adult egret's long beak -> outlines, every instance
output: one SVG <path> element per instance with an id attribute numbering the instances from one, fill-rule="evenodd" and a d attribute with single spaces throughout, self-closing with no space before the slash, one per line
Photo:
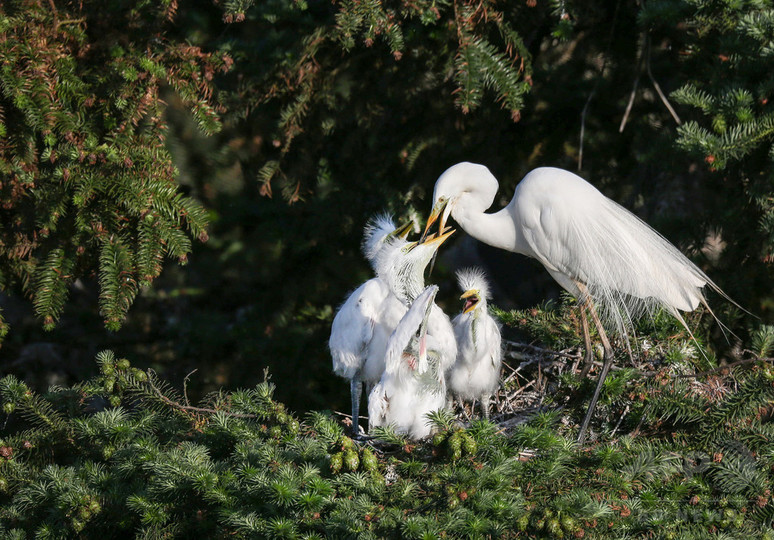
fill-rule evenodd
<path id="1" fill-rule="evenodd" d="M 462 314 L 468 313 L 475 309 L 479 301 L 478 291 L 473 289 L 464 292 L 460 297 L 461 300 L 466 300 L 463 308 Z"/>
<path id="2" fill-rule="evenodd" d="M 427 236 L 431 226 L 441 217 L 441 224 L 439 228 L 439 231 L 443 230 L 445 222 L 448 217 L 448 212 L 444 212 L 444 210 L 448 204 L 448 199 L 441 199 L 435 204 L 427 221 L 426 226 L 420 241 L 424 241 L 425 237 Z"/>

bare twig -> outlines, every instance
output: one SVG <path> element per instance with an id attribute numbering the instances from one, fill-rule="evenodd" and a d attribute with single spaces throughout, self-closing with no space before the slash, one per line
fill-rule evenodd
<path id="1" fill-rule="evenodd" d="M 615 435 L 616 432 L 620 426 L 623 420 L 626 416 L 628 413 L 630 409 L 630 405 L 627 404 L 623 412 L 620 416 L 612 432 L 611 433 L 611 437 Z"/>
<path id="2" fill-rule="evenodd" d="M 48 3 L 52 11 L 53 15 L 54 30 L 55 32 L 58 30 L 59 24 L 58 18 L 58 14 L 54 0 L 48 0 Z"/>
<path id="3" fill-rule="evenodd" d="M 634 438 L 638 435 L 647 415 L 647 408 L 646 410 L 642 415 L 639 422 L 635 429 L 631 434 L 631 437 Z"/>
<path id="4" fill-rule="evenodd" d="M 81 17 L 83 18 L 72 19 L 68 19 L 60 21 L 59 22 L 58 24 L 60 27 L 64 25 L 75 24 L 81 24 L 85 22 L 86 22 L 86 17 Z"/>
<path id="5" fill-rule="evenodd" d="M 764 357 L 754 357 L 756 358 L 745 359 L 741 360 L 698 373 L 683 375 L 676 375 L 675 378 L 695 378 L 717 372 L 719 372 L 730 369 L 732 367 L 739 365 L 756 362 L 774 362 L 774 358 Z"/>
<path id="6" fill-rule="evenodd" d="M 681 121 L 679 117 L 664 94 L 660 86 L 654 77 L 651 70 L 650 55 L 651 48 L 650 37 L 647 38 L 646 59 L 646 71 L 654 87 L 662 102 L 668 110 L 677 124 L 680 125 Z"/>
<path id="7" fill-rule="evenodd" d="M 209 414 L 215 414 L 220 413 L 237 418 L 258 418 L 257 415 L 246 413 L 236 413 L 228 411 L 197 407 L 181 404 L 172 400 L 163 394 L 153 383 L 153 377 L 156 373 L 150 368 L 148 372 L 149 377 L 148 384 L 160 400 L 171 407 L 182 411 Z"/>
<path id="8" fill-rule="evenodd" d="M 697 373 L 672 375 L 671 378 L 675 379 L 698 378 L 714 373 L 730 370 L 730 368 L 740 365 L 756 362 L 774 362 L 774 358 L 766 357 L 756 357 L 741 360 L 728 364 Z M 635 370 L 639 375 L 645 378 L 651 378 L 663 375 L 663 373 L 659 371 L 649 371 Z M 594 364 L 600 365 L 599 361 Z"/>
<path id="9" fill-rule="evenodd" d="M 591 362 L 591 364 L 598 367 L 602 367 L 603 366 L 603 362 L 597 361 L 595 360 Z M 623 368 L 614 365 L 609 367 L 610 370 L 615 371 L 623 369 Z"/>
<path id="10" fill-rule="evenodd" d="M 190 401 L 187 394 L 187 384 L 190 377 L 192 375 L 197 371 L 198 371 L 198 368 L 192 371 L 186 375 L 183 381 L 183 389 L 184 397 L 186 405 L 190 405 Z"/>
<path id="11" fill-rule="evenodd" d="M 644 56 L 644 52 L 647 42 L 647 34 L 643 33 L 643 41 L 638 54 L 638 60 L 636 70 L 636 75 L 633 86 L 627 106 L 619 128 L 619 133 L 623 132 L 633 105 L 641 76 L 641 72 Z"/>
<path id="12" fill-rule="evenodd" d="M 578 353 L 574 354 L 570 354 L 562 351 L 555 351 L 539 347 L 529 344 L 511 341 L 507 340 L 503 340 L 503 344 L 516 348 L 527 349 L 536 352 L 549 355 L 570 358 L 575 358 L 580 357 Z"/>
<path id="13" fill-rule="evenodd" d="M 351 420 L 351 415 L 349 414 L 337 411 L 333 411 L 334 413 L 335 414 L 343 417 L 348 418 Z M 360 416 L 359 414 L 358 418 L 361 419 L 368 419 L 368 416 Z"/>
<path id="14" fill-rule="evenodd" d="M 530 382 L 519 388 L 512 393 L 506 396 L 506 401 L 510 401 L 518 395 L 525 391 L 527 389 L 535 384 L 535 380 L 530 381 Z"/>

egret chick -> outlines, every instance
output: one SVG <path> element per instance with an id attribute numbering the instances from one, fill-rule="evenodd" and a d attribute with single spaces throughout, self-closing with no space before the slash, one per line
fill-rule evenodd
<path id="1" fill-rule="evenodd" d="M 446 389 L 443 378 L 439 380 L 429 371 L 422 371 L 420 366 L 427 366 L 431 361 L 426 356 L 435 354 L 428 346 L 428 323 L 438 286 L 432 285 L 426 288 L 414 301 L 389 339 L 385 361 L 385 370 L 378 384 L 372 389 L 368 399 L 369 429 L 379 426 L 393 426 L 395 432 L 405 434 L 413 439 L 420 439 L 431 434 L 432 428 L 426 416 L 430 412 L 444 408 Z"/>
<path id="2" fill-rule="evenodd" d="M 433 208 L 425 230 L 426 235 L 432 223 L 440 219 L 441 230 L 450 215 L 471 236 L 492 246 L 533 257 L 541 262 L 555 280 L 579 300 L 587 367 L 593 359 L 586 315 L 587 309 L 598 330 L 604 349 L 604 360 L 595 391 L 579 433 L 579 444 L 584 442 L 587 428 L 614 355 L 603 325 L 603 320 L 628 342 L 627 331 L 639 316 L 662 307 L 688 328 L 679 311 L 692 311 L 702 304 L 709 309 L 702 290 L 706 286 L 723 294 L 710 278 L 662 236 L 633 214 L 598 191 L 595 187 L 571 172 L 551 167 L 538 168 L 527 174 L 518 185 L 509 204 L 496 213 L 485 213 L 493 202 L 499 187 L 497 180 L 485 166 L 471 163 L 459 163 L 446 170 L 436 181 L 433 197 Z"/>
<path id="3" fill-rule="evenodd" d="M 377 272 L 377 276 L 367 281 L 353 291 L 339 309 L 333 321 L 329 341 L 333 370 L 337 375 L 350 380 L 352 428 L 354 434 L 359 435 L 359 406 L 363 383 L 374 385 L 379 379 L 384 369 L 384 358 L 389 337 L 408 308 L 392 293 L 388 282 L 381 278 Z M 376 261 L 382 251 L 393 241 L 405 242 L 405 237 L 410 230 L 411 222 L 397 229 L 389 216 L 380 215 L 370 219 L 364 230 L 363 251 L 366 258 L 375 270 Z"/>
<path id="4" fill-rule="evenodd" d="M 377 271 L 387 282 L 395 295 L 407 306 L 411 304 L 425 288 L 424 272 L 429 262 L 433 259 L 441 245 L 453 234 L 454 229 L 448 229 L 442 234 L 426 235 L 424 241 L 409 243 L 400 238 L 392 238 L 386 241 L 384 249 L 380 252 L 376 262 Z M 440 378 L 454 364 L 457 354 L 457 345 L 450 319 L 439 306 L 432 302 L 427 331 L 429 348 L 436 352 L 437 372 Z M 397 250 L 403 255 L 397 256 L 393 254 Z"/>
<path id="5" fill-rule="evenodd" d="M 491 397 L 498 389 L 502 359 L 500 326 L 488 312 L 489 286 L 483 271 L 479 269 L 467 269 L 458 272 L 457 277 L 460 288 L 464 291 L 460 298 L 464 303 L 462 311 L 452 321 L 458 349 L 456 362 L 448 374 L 447 379 L 450 393 L 455 395 L 460 405 L 465 400 L 479 399 L 484 418 L 489 418 L 489 405 Z"/>

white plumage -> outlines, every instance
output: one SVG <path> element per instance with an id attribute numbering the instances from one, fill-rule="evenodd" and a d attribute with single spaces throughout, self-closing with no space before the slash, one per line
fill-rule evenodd
<path id="1" fill-rule="evenodd" d="M 448 231 L 443 234 L 434 235 L 419 243 L 409 243 L 400 238 L 391 238 L 385 242 L 385 246 L 378 256 L 375 262 L 378 274 L 386 281 L 399 300 L 409 306 L 425 287 L 424 273 L 428 264 L 444 241 L 450 237 L 453 231 Z M 457 347 L 450 319 L 433 301 L 427 325 L 428 347 L 436 353 L 437 364 L 436 369 L 442 374 L 453 365 L 457 354 Z M 393 255 L 395 251 L 401 252 L 400 256 Z"/>
<path id="2" fill-rule="evenodd" d="M 491 397 L 496 391 L 499 385 L 502 357 L 500 328 L 498 324 L 488 312 L 489 287 L 484 273 L 479 269 L 467 269 L 457 272 L 458 283 L 463 293 L 461 297 L 465 302 L 462 312 L 455 317 L 452 322 L 457 343 L 458 351 L 456 362 L 448 373 L 447 378 L 449 391 L 460 401 L 479 399 L 484 417 L 489 418 L 489 405 Z"/>
<path id="3" fill-rule="evenodd" d="M 490 245 L 532 257 L 541 262 L 560 285 L 579 299 L 589 366 L 591 355 L 585 309 L 589 311 L 597 326 L 605 349 L 605 362 L 578 440 L 582 442 L 601 387 L 613 358 L 612 350 L 603 328 L 601 318 L 625 338 L 634 319 L 659 307 L 665 309 L 686 325 L 679 311 L 689 311 L 706 302 L 701 288 L 707 286 L 723 294 L 714 283 L 676 248 L 636 216 L 602 194 L 590 184 L 571 172 L 554 168 L 538 168 L 527 174 L 518 185 L 509 204 L 498 212 L 487 214 L 498 190 L 498 182 L 485 166 L 471 163 L 459 163 L 446 170 L 436 182 L 433 198 L 433 209 L 425 232 L 439 216 L 441 229 L 450 214 L 470 236 Z"/>
<path id="4" fill-rule="evenodd" d="M 353 433 L 358 434 L 359 405 L 363 381 L 368 385 L 376 384 L 384 370 L 384 358 L 389 337 L 408 308 L 392 293 L 389 283 L 380 277 L 377 270 L 377 277 L 370 279 L 353 291 L 339 309 L 333 321 L 329 343 L 334 373 L 350 380 Z M 379 215 L 369 221 L 365 228 L 363 244 L 363 253 L 375 269 L 375 262 L 389 240 L 399 240 L 405 242 L 401 237 L 408 232 L 406 226 L 397 230 L 389 216 Z M 399 256 L 400 252 L 394 252 L 392 256 Z"/>
<path id="5" fill-rule="evenodd" d="M 419 294 L 389 339 L 386 356 L 386 368 L 379 382 L 371 391 L 368 402 L 369 426 L 393 426 L 396 432 L 405 434 L 414 439 L 423 438 L 430 434 L 432 429 L 426 414 L 445 407 L 445 396 L 446 392 L 443 377 L 439 380 L 432 369 L 427 369 L 432 365 L 434 352 L 428 345 L 428 323 L 434 299 L 439 287 L 432 285 Z"/>

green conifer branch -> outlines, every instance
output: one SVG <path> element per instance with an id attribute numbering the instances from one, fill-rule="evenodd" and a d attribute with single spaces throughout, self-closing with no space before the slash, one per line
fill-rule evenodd
<path id="1" fill-rule="evenodd" d="M 53 250 L 49 253 L 45 263 L 41 264 L 38 269 L 34 286 L 35 295 L 34 304 L 36 314 L 43 320 L 45 329 L 51 329 L 61 314 L 68 296 L 68 286 L 72 279 L 74 260 L 66 255 L 63 249 L 59 248 Z"/>
<path id="2" fill-rule="evenodd" d="M 166 105 L 159 93 L 161 87 L 173 89 L 206 134 L 218 131 L 221 108 L 214 98 L 214 74 L 226 71 L 233 62 L 226 54 L 213 54 L 167 37 L 177 9 L 170 1 L 160 6 L 142 2 L 129 11 L 110 4 L 96 18 L 84 5 L 16 0 L 3 7 L 0 46 L 0 114 L 3 126 L 0 147 L 0 169 L 5 177 L 2 187 L 7 214 L 17 216 L 12 224 L 7 217 L 0 225 L 0 250 L 9 270 L 3 285 L 29 294 L 46 328 L 52 328 L 62 312 L 68 283 L 98 267 L 104 284 L 111 284 L 112 290 L 101 290 L 101 307 L 111 329 L 117 328 L 134 298 L 138 277 L 147 283 L 160 273 L 158 251 L 166 251 L 168 242 L 173 256 L 184 261 L 191 247 L 189 235 L 206 241 L 207 215 L 198 204 L 178 193 L 171 157 L 164 144 L 168 132 L 163 118 Z M 113 251 L 132 250 L 130 260 L 138 253 L 130 238 L 152 242 L 135 261 L 144 274 L 135 276 L 126 255 L 112 261 L 128 274 L 120 286 L 107 263 L 108 256 L 105 245 L 123 237 L 122 246 Z M 164 235 L 151 236 L 141 230 L 145 217 L 154 211 L 164 217 Z M 111 36 L 115 28 L 133 28 L 133 41 L 119 45 Z"/>

